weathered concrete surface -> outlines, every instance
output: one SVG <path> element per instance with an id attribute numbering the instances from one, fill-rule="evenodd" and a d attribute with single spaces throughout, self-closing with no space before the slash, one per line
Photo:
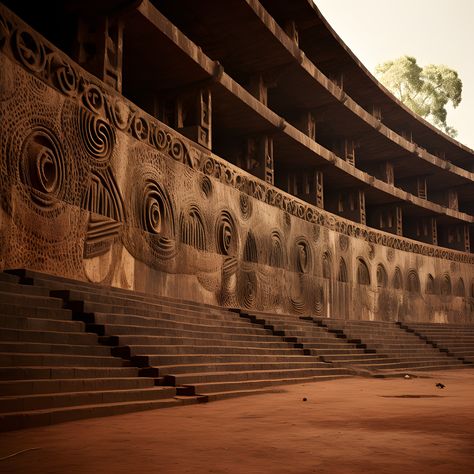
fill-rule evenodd
<path id="1" fill-rule="evenodd" d="M 48 427 L 8 433 L 1 438 L 0 457 L 28 448 L 40 448 L 0 461 L 0 473 L 135 473 L 323 473 L 412 473 L 419 472 L 453 474 L 472 472 L 474 465 L 474 407 L 472 402 L 474 390 L 474 369 L 439 373 L 423 374 L 424 378 L 375 380 L 362 378 L 285 387 L 282 392 L 217 402 L 208 404 L 81 421 Z M 436 382 L 443 382 L 447 388 L 436 389 Z"/>

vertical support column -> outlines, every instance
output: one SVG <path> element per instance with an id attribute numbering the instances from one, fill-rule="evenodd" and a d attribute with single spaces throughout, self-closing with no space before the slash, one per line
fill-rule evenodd
<path id="1" fill-rule="evenodd" d="M 297 28 L 295 21 L 291 20 L 284 25 L 284 29 L 285 31 L 292 40 L 298 45 L 299 43 L 299 36 Z"/>
<path id="2" fill-rule="evenodd" d="M 397 205 L 387 205 L 381 206 L 370 207 L 367 212 L 369 225 L 378 229 L 398 235 L 402 235 L 402 208 Z"/>
<path id="3" fill-rule="evenodd" d="M 416 186 L 417 196 L 423 199 L 427 199 L 427 186 L 426 177 L 418 177 L 416 182 Z"/>
<path id="4" fill-rule="evenodd" d="M 313 113 L 309 111 L 305 111 L 299 118 L 296 124 L 297 128 L 310 138 L 310 139 L 315 140 L 316 134 L 316 121 Z"/>
<path id="5" fill-rule="evenodd" d="M 315 171 L 315 175 L 314 179 L 315 183 L 316 205 L 320 208 L 324 209 L 324 176 L 322 171 Z"/>
<path id="6" fill-rule="evenodd" d="M 272 185 L 274 184 L 274 171 L 273 148 L 273 138 L 267 135 L 263 135 L 259 137 L 252 137 L 247 139 L 244 164 L 246 170 L 256 176 L 264 180 L 268 183 Z"/>
<path id="7" fill-rule="evenodd" d="M 211 93 L 208 88 L 201 88 L 199 90 L 185 93 L 178 97 L 175 102 L 176 109 L 175 114 L 175 128 L 184 135 L 200 144 L 208 149 L 212 149 L 212 106 Z"/>
<path id="8" fill-rule="evenodd" d="M 260 141 L 260 148 L 259 153 L 260 157 L 260 161 L 263 162 L 263 179 L 268 183 L 272 185 L 274 184 L 274 170 L 273 147 L 273 138 L 268 136 L 264 136 Z"/>
<path id="9" fill-rule="evenodd" d="M 389 161 L 384 161 L 380 166 L 380 171 L 381 179 L 387 183 L 393 185 L 394 183 L 394 169 L 393 165 L 394 164 Z"/>
<path id="10" fill-rule="evenodd" d="M 329 211 L 351 220 L 366 225 L 366 219 L 365 192 L 360 189 L 344 189 L 332 194 L 325 202 L 325 208 Z"/>
<path id="11" fill-rule="evenodd" d="M 267 105 L 268 99 L 268 88 L 266 83 L 261 73 L 257 75 L 251 77 L 249 83 L 249 92 L 257 99 L 265 105 Z"/>
<path id="12" fill-rule="evenodd" d="M 366 223 L 366 215 L 365 196 L 365 192 L 360 190 L 356 193 L 358 194 L 359 206 L 360 219 L 360 223 L 365 225 Z"/>
<path id="13" fill-rule="evenodd" d="M 123 23 L 120 19 L 112 17 L 88 18 L 82 16 L 79 20 L 77 40 L 77 60 L 79 64 L 118 91 L 122 92 L 122 68 L 123 46 Z"/>
<path id="14" fill-rule="evenodd" d="M 405 223 L 404 230 L 404 236 L 423 242 L 434 245 L 438 245 L 437 221 L 435 217 L 429 217 L 415 217 L 407 219 Z"/>
<path id="15" fill-rule="evenodd" d="M 400 236 L 404 235 L 403 234 L 403 219 L 402 208 L 399 206 L 395 206 L 396 229 L 396 234 Z"/>
<path id="16" fill-rule="evenodd" d="M 356 160 L 356 144 L 354 140 L 345 138 L 347 139 L 337 142 L 333 148 L 333 151 L 339 156 L 347 162 L 353 166 L 355 166 Z"/>
<path id="17" fill-rule="evenodd" d="M 323 172 L 318 170 L 303 170 L 297 173 L 289 173 L 289 181 L 288 192 L 308 202 L 321 208 L 324 208 Z"/>
<path id="18" fill-rule="evenodd" d="M 440 230 L 440 234 L 439 243 L 442 246 L 466 252 L 470 252 L 470 242 L 469 229 L 467 224 L 456 224 L 452 225 L 443 226 Z"/>

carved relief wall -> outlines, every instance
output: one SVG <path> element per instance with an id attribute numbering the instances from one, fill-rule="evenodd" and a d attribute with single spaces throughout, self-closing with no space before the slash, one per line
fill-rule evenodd
<path id="1" fill-rule="evenodd" d="M 473 289 L 474 256 L 412 241 L 347 221 L 297 199 L 248 174 L 183 137 L 144 112 L 87 73 L 2 9 L 0 13 L 0 150 L 0 269 L 26 267 L 77 279 L 226 306 L 284 313 L 364 319 L 474 322 L 474 298 Z M 440 291 L 425 292 L 429 276 L 434 275 Z"/>

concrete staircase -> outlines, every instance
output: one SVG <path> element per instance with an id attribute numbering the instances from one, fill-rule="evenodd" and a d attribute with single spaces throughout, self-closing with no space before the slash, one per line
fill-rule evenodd
<path id="1" fill-rule="evenodd" d="M 74 281 L 26 270 L 1 274 L 0 290 L 5 300 L 14 296 L 15 305 L 1 303 L 1 371 L 4 388 L 0 402 L 2 420 L 13 420 L 3 426 L 19 427 L 111 413 L 128 411 L 256 393 L 277 385 L 349 377 L 354 371 L 322 361 L 276 336 L 271 331 L 256 327 L 233 312 L 210 306 L 166 298 L 155 298 L 135 292 Z M 33 412 L 37 412 L 37 422 L 31 423 Z M 26 411 L 28 416 L 23 423 L 19 422 Z"/>
<path id="2" fill-rule="evenodd" d="M 373 349 L 368 349 L 362 342 L 348 340 L 341 330 L 329 331 L 327 327 L 311 317 L 297 317 L 293 315 L 278 315 L 258 312 L 247 313 L 241 311 L 241 316 L 250 320 L 255 324 L 271 330 L 275 334 L 282 336 L 287 342 L 292 343 L 294 347 L 303 349 L 307 353 L 311 354 L 326 362 L 341 366 L 356 367 L 358 373 L 369 373 L 362 369 L 361 365 L 391 362 L 387 355 L 378 353 Z"/>
<path id="3" fill-rule="evenodd" d="M 388 371 L 431 370 L 457 369 L 466 367 L 461 360 L 444 351 L 440 351 L 437 347 L 411 332 L 407 331 L 399 324 L 394 322 L 372 321 L 358 321 L 327 318 L 323 320 L 316 320 L 317 324 L 327 327 L 329 331 L 336 332 L 350 341 L 362 343 L 367 348 L 387 357 L 387 359 L 375 362 L 365 361 L 360 364 L 371 370 L 379 372 Z M 347 362 L 343 359 L 339 359 L 343 363 Z"/>
<path id="4" fill-rule="evenodd" d="M 84 322 L 73 319 L 73 311 L 64 308 L 63 299 L 50 296 L 48 288 L 21 284 L 19 276 L 0 272 L 0 430 L 6 430 L 47 424 L 87 417 L 100 416 L 184 404 L 185 398 L 176 396 L 176 387 L 157 387 L 153 377 L 139 377 L 139 369 L 122 359 L 112 356 L 111 348 L 100 344 L 97 335 L 86 330 Z M 189 397 L 188 401 L 195 401 L 195 397 Z"/>
<path id="5" fill-rule="evenodd" d="M 419 323 L 400 323 L 401 327 L 406 330 L 413 333 L 435 347 L 451 356 L 459 359 L 468 363 L 474 363 L 474 326 L 465 325 L 449 324 Z"/>
<path id="6" fill-rule="evenodd" d="M 468 366 L 474 344 L 474 328 L 445 325 L 402 325 L 394 323 L 288 316 L 232 310 L 170 298 L 155 297 L 137 292 L 70 280 L 27 270 L 0 272 L 0 431 L 82 418 L 171 406 L 234 396 L 261 393 L 279 385 L 348 377 L 357 374 L 378 376 L 396 371 L 460 368 Z"/>
<path id="7" fill-rule="evenodd" d="M 396 324 L 391 322 L 365 321 L 357 321 L 328 318 L 322 319 L 310 317 L 297 317 L 289 315 L 277 315 L 265 313 L 250 313 L 241 312 L 242 317 L 249 319 L 255 324 L 271 330 L 275 334 L 283 336 L 285 340 L 313 355 L 317 356 L 322 360 L 338 365 L 351 368 L 360 374 L 375 375 L 393 371 L 400 372 L 410 370 L 428 370 L 456 368 L 464 368 L 463 361 L 438 348 Z"/>

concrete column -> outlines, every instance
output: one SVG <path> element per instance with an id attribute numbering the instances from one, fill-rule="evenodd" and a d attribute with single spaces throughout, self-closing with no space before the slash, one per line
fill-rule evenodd
<path id="1" fill-rule="evenodd" d="M 176 104 L 175 127 L 179 132 L 196 142 L 209 149 L 212 149 L 212 104 L 211 93 L 208 88 L 200 88 L 200 89 L 184 93 L 176 98 Z"/>
<path id="2" fill-rule="evenodd" d="M 109 17 L 80 17 L 79 21 L 77 38 L 76 59 L 80 65 L 119 92 L 122 92 L 122 69 L 123 47 L 123 23 L 120 19 Z"/>
<path id="3" fill-rule="evenodd" d="M 266 135 L 248 138 L 246 142 L 246 149 L 244 153 L 244 161 L 243 165 L 244 169 L 263 180 L 272 185 L 274 184 L 274 171 L 273 148 L 273 137 Z"/>
<path id="4" fill-rule="evenodd" d="M 405 219 L 403 230 L 403 234 L 407 237 L 430 244 L 437 245 L 438 243 L 437 222 L 436 217 L 412 217 Z"/>
<path id="5" fill-rule="evenodd" d="M 454 224 L 452 225 L 446 225 L 440 227 L 439 238 L 439 245 L 461 251 L 466 252 L 470 252 L 470 242 L 469 229 L 467 224 Z"/>
<path id="6" fill-rule="evenodd" d="M 367 220 L 370 226 L 379 229 L 383 231 L 392 233 L 396 235 L 403 235 L 402 212 L 401 206 L 393 205 L 388 205 L 384 206 L 377 206 L 368 208 L 367 213 Z"/>
<path id="7" fill-rule="evenodd" d="M 328 196 L 325 202 L 325 208 L 331 212 L 346 218 L 365 225 L 366 223 L 365 193 L 362 189 L 343 189 Z"/>

